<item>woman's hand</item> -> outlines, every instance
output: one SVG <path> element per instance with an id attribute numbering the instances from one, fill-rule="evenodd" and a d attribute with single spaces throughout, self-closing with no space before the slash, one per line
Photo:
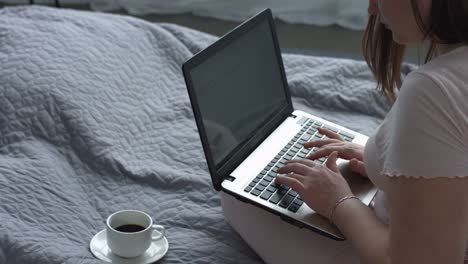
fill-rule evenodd
<path id="1" fill-rule="evenodd" d="M 353 195 L 348 184 L 341 174 L 337 166 L 336 161 L 339 153 L 335 151 L 329 156 L 325 166 L 310 160 L 305 159 L 301 160 L 292 160 L 288 162 L 276 171 L 281 174 L 287 174 L 287 176 L 277 176 L 274 181 L 278 184 L 283 184 L 289 186 L 299 194 L 304 202 L 317 213 L 328 218 L 330 211 L 337 201 L 342 198 L 349 195 Z"/>
<path id="2" fill-rule="evenodd" d="M 305 158 L 308 159 L 313 160 L 328 156 L 334 151 L 338 151 L 338 157 L 343 159 L 350 160 L 349 165 L 350 170 L 362 176 L 367 177 L 367 173 L 363 161 L 363 157 L 364 147 L 355 143 L 348 142 L 343 140 L 339 135 L 329 130 L 322 128 L 318 128 L 319 132 L 324 135 L 325 135 L 330 139 L 326 139 L 311 141 L 303 144 L 305 148 L 317 147 L 319 149 L 310 155 Z"/>

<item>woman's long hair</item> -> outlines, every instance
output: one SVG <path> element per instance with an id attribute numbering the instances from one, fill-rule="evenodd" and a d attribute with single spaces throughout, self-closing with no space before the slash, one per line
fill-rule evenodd
<path id="1" fill-rule="evenodd" d="M 380 21 L 379 15 L 370 15 L 363 39 L 363 53 L 366 60 L 377 81 L 377 89 L 388 97 L 392 101 L 396 100 L 395 93 L 395 88 L 400 89 L 402 82 L 400 72 L 405 50 L 405 45 L 398 44 L 393 39 L 392 32 L 383 25 Z M 429 61 L 434 55 L 436 44 L 454 44 L 463 43 L 468 44 L 468 0 L 433 0 L 432 3 L 428 25 L 424 24 L 423 19 L 417 4 L 417 0 L 411 0 L 412 7 L 416 20 L 418 26 L 425 36 L 425 39 L 430 41 L 430 46 L 425 59 L 425 63 Z"/>

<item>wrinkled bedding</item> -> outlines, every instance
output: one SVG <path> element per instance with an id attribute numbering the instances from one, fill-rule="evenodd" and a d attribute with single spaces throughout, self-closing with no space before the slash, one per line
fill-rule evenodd
<path id="1" fill-rule="evenodd" d="M 256 255 L 223 219 L 219 196 L 212 187 L 181 70 L 182 63 L 198 51 L 216 40 L 214 36 L 171 24 L 155 24 L 124 16 L 39 7 L 0 8 L 0 263 L 36 264 L 41 263 L 103 263 L 93 257 L 89 250 L 89 242 L 95 233 L 104 228 L 104 219 L 112 212 L 129 208 L 143 210 L 151 214 L 157 223 L 166 226 L 170 249 L 160 263 L 262 263 Z M 307 111 L 365 134 L 371 134 L 391 106 L 374 88 L 375 84 L 364 62 L 349 60 L 282 54 L 295 108 Z"/>

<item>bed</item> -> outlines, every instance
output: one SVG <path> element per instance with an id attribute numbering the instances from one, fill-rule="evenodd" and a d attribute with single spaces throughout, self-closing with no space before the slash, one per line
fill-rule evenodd
<path id="1" fill-rule="evenodd" d="M 153 24 L 132 17 L 35 6 L 0 8 L 0 263 L 16 264 L 57 263 L 103 263 L 93 257 L 87 245 L 94 234 L 104 228 L 104 220 L 110 213 L 127 208 L 143 210 L 151 214 L 156 223 L 166 226 L 170 249 L 160 263 L 258 263 L 262 262 L 223 219 L 219 196 L 212 188 L 180 66 L 195 53 L 215 41 L 217 37 L 172 24 Z M 364 62 L 342 59 L 283 54 L 284 62 L 295 108 L 307 111 L 365 134 L 371 134 L 390 108 L 390 103 L 374 90 L 375 84 Z"/>

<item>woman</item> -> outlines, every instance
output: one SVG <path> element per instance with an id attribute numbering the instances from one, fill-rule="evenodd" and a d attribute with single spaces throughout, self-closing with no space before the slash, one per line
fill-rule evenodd
<path id="1" fill-rule="evenodd" d="M 306 160 L 293 160 L 277 171 L 287 176 L 278 176 L 275 182 L 287 185 L 297 191 L 312 209 L 331 220 L 342 232 L 348 240 L 362 263 L 426 263 L 468 263 L 465 253 L 468 236 L 468 116 L 468 31 L 468 0 L 370 0 L 369 5 L 370 18 L 364 41 L 366 59 L 376 78 L 380 89 L 391 99 L 395 99 L 394 86 L 400 90 L 394 105 L 374 135 L 369 138 L 365 148 L 343 141 L 331 131 L 321 130 L 329 139 L 305 143 L 305 147 L 321 147 Z M 337 157 L 350 160 L 350 168 L 364 176 L 368 176 L 380 190 L 375 202 L 375 212 L 355 198 L 336 166 Z M 405 45 L 428 41 L 432 44 L 425 65 L 408 75 L 402 84 L 400 78 L 400 69 Z M 312 160 L 328 155 L 326 166 L 316 165 Z"/>

